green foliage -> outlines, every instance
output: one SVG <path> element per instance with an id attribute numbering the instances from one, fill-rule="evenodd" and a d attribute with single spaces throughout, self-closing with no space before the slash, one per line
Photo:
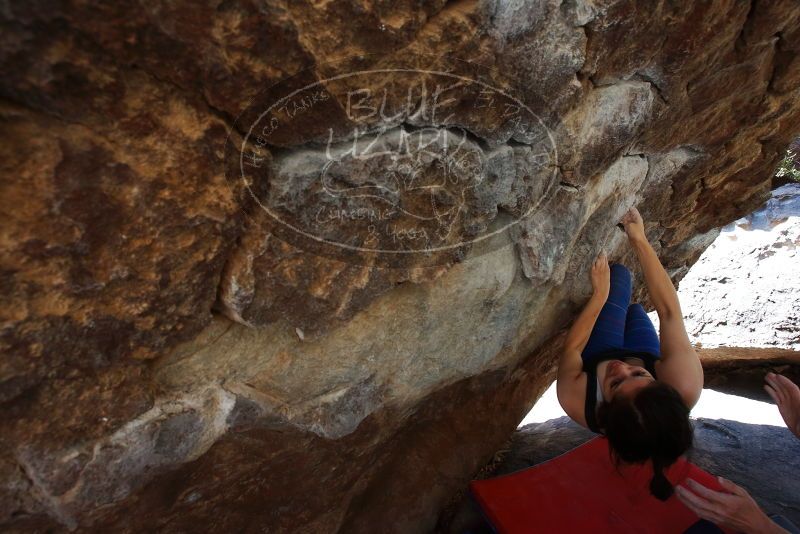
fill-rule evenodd
<path id="1" fill-rule="evenodd" d="M 800 161 L 795 161 L 797 154 L 788 150 L 786 155 L 779 165 L 776 174 L 777 177 L 782 177 L 786 176 L 795 181 L 800 181 Z"/>

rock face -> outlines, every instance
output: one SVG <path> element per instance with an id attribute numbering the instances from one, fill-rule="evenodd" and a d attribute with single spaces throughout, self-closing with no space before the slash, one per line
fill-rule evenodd
<path id="1" fill-rule="evenodd" d="M 714 348 L 699 348 L 697 351 L 703 366 L 705 387 L 730 394 L 742 396 L 761 401 L 775 403 L 764 389 L 765 375 L 770 371 L 782 374 L 796 383 L 800 383 L 800 351 L 784 349 L 749 347 L 718 347 Z"/>
<path id="2" fill-rule="evenodd" d="M 800 442 L 787 428 L 747 424 L 736 421 L 701 419 L 694 420 L 694 445 L 688 456 L 690 461 L 712 474 L 724 477 L 745 488 L 767 514 L 779 514 L 800 525 L 800 479 L 793 475 L 800 470 Z M 502 458 L 491 471 L 483 473 L 483 477 L 498 476 L 514 472 L 547 461 L 584 443 L 597 435 L 564 417 L 541 423 L 528 425 L 515 432 Z M 479 513 L 468 501 L 462 501 L 454 516 L 448 532 L 462 532 L 466 528 L 478 529 L 482 523 Z"/>
<path id="3" fill-rule="evenodd" d="M 511 432 L 553 377 L 560 333 L 589 295 L 588 267 L 601 247 L 616 261 L 632 259 L 616 222 L 631 204 L 640 207 L 651 240 L 677 282 L 725 225 L 758 207 L 768 197 L 773 172 L 800 123 L 800 8 L 795 2 L 662 3 L 644 12 L 625 1 L 507 2 L 282 2 L 134 3 L 16 3 L 0 13 L 2 214 L 0 347 L 0 529 L 11 531 L 189 530 L 299 532 L 429 531 L 446 505 Z"/>

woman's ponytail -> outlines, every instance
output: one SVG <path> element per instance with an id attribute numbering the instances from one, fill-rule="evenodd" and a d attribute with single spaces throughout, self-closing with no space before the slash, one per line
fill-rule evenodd
<path id="1" fill-rule="evenodd" d="M 650 483 L 650 493 L 661 501 L 666 501 L 674 492 L 673 486 L 664 474 L 664 466 L 661 462 L 654 458 L 652 464 L 654 473 Z"/>
<path id="2" fill-rule="evenodd" d="M 663 382 L 655 382 L 641 389 L 634 397 L 615 397 L 612 401 L 602 404 L 598 410 L 597 421 L 608 439 L 612 456 L 627 463 L 643 463 L 652 459 L 653 477 L 649 485 L 651 494 L 662 501 L 666 500 L 674 493 L 674 489 L 664 473 L 681 455 L 691 448 L 693 439 L 693 430 L 689 417 L 689 410 L 676 390 Z"/>

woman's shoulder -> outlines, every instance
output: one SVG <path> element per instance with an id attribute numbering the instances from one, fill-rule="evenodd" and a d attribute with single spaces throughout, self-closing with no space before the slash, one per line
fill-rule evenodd
<path id="1" fill-rule="evenodd" d="M 699 400 L 704 384 L 704 378 L 703 371 L 695 352 L 694 361 L 690 358 L 677 358 L 663 359 L 656 361 L 655 366 L 659 374 L 658 379 L 676 389 L 683 399 L 689 409 L 693 408 Z"/>

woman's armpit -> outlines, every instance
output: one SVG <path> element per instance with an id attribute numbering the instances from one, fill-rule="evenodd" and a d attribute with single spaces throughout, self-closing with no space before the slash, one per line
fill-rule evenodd
<path id="1" fill-rule="evenodd" d="M 557 381 L 557 398 L 562 408 L 570 418 L 582 426 L 588 428 L 586 421 L 584 412 L 585 406 L 587 374 L 582 372 L 581 375 L 575 378 L 563 379 Z"/>

